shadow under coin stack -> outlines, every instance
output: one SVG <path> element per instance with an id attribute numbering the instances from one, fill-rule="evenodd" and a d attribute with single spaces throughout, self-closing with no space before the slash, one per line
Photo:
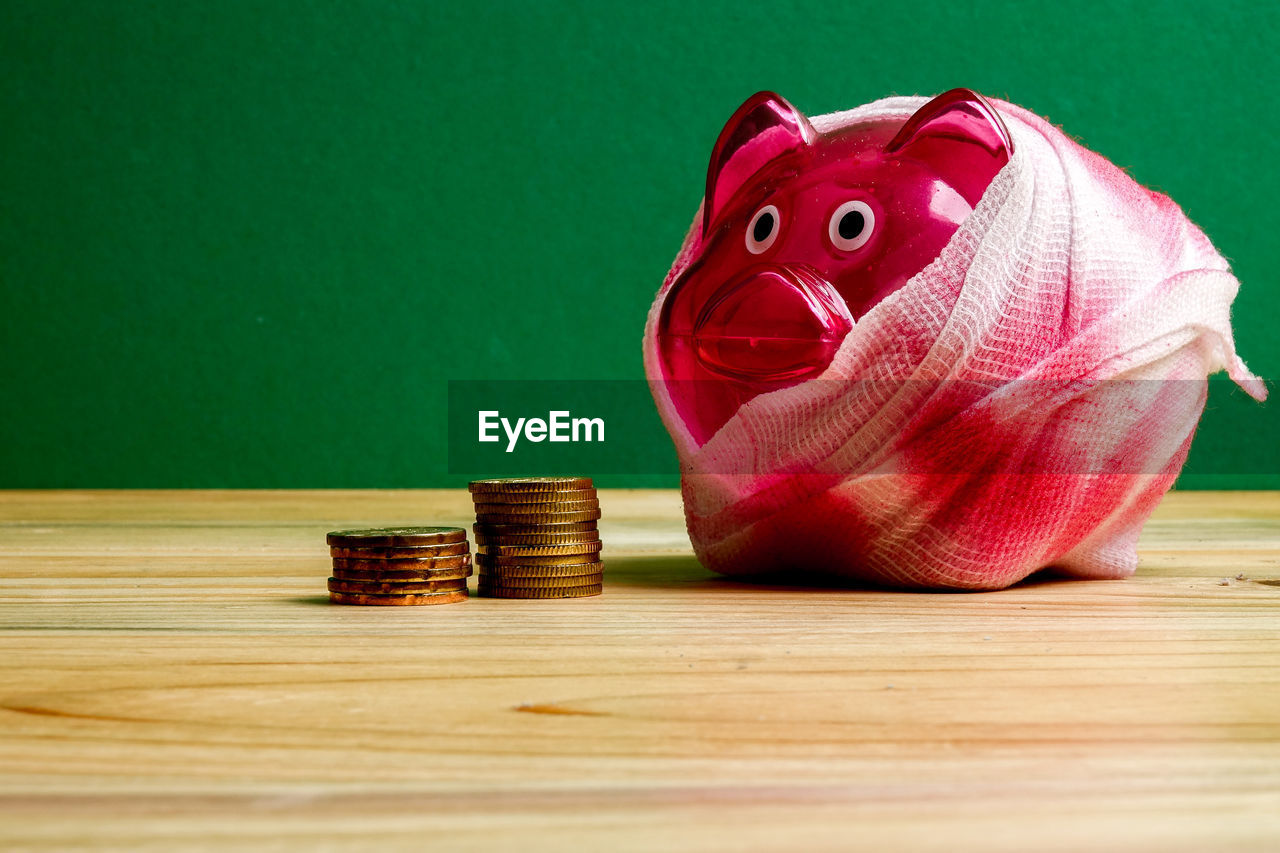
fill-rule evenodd
<path id="1" fill-rule="evenodd" d="M 333 531 L 326 536 L 333 560 L 333 576 L 327 581 L 331 601 L 338 604 L 359 605 L 428 605 L 460 602 L 468 599 L 467 579 L 472 573 L 472 561 L 464 529 L 453 527 L 414 527 Z"/>
<path id="2" fill-rule="evenodd" d="M 590 478 L 556 477 L 477 480 L 469 485 L 478 518 L 474 528 L 477 546 L 478 590 L 482 597 L 540 599 L 595 596 L 602 592 L 603 565 L 597 523 L 600 513 L 596 492 Z"/>

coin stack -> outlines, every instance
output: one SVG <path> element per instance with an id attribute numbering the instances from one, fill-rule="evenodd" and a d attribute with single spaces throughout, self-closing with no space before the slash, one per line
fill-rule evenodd
<path id="1" fill-rule="evenodd" d="M 477 546 L 478 590 L 481 596 L 503 598 L 560 598 L 593 596 L 602 593 L 601 543 L 596 525 L 601 511 L 591 478 L 553 477 L 480 480 L 469 483 L 478 521 L 474 526 Z"/>
<path id="2" fill-rule="evenodd" d="M 327 581 L 331 601 L 338 604 L 359 605 L 427 605 L 460 602 L 468 599 L 467 579 L 472 573 L 472 561 L 464 529 L 453 527 L 414 527 L 333 531 L 326 536 L 333 562 L 333 576 Z"/>

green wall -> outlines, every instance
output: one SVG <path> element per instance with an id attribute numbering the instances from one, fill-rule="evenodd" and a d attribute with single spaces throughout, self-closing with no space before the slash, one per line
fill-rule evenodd
<path id="1" fill-rule="evenodd" d="M 644 316 L 697 205 L 709 149 L 728 114 L 751 92 L 772 87 L 811 115 L 850 107 L 891 93 L 931 94 L 960 84 L 1037 110 L 1150 186 L 1172 195 L 1215 242 L 1244 282 L 1235 309 L 1239 350 L 1258 374 L 1278 373 L 1276 269 L 1280 269 L 1275 91 L 1280 14 L 1270 3 L 1123 3 L 701 3 L 85 2 L 7 0 L 0 13 L 0 487 L 387 487 L 453 485 L 445 455 L 446 379 L 638 379 Z M 1277 441 L 1264 407 L 1224 404 L 1204 425 L 1193 465 L 1207 485 L 1247 485 L 1250 454 Z M 652 453 L 670 455 L 664 433 L 655 434 Z M 603 485 L 649 482 L 618 474 Z"/>

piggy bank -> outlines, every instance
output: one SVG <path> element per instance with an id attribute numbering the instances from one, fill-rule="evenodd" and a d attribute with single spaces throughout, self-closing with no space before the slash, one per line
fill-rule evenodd
<path id="1" fill-rule="evenodd" d="M 666 293 L 656 329 L 662 379 L 667 382 L 676 410 L 695 442 L 704 443 L 750 398 L 820 375 L 850 330 L 864 315 L 935 259 L 1012 154 L 1013 142 L 997 111 L 976 92 L 956 88 L 933 99 L 908 118 L 873 118 L 823 133 L 815 130 L 806 116 L 777 94 L 762 91 L 748 99 L 729 119 L 714 147 L 707 175 L 698 254 Z"/>
<path id="2" fill-rule="evenodd" d="M 934 98 L 895 96 L 811 120 L 772 92 L 754 95 L 733 114 L 713 147 L 703 203 L 649 311 L 643 342 L 645 374 L 680 461 L 685 518 L 696 557 L 706 567 L 726 575 L 820 575 L 906 588 L 1000 589 L 1045 568 L 1079 578 L 1122 578 L 1136 571 L 1138 534 L 1185 461 L 1213 372 L 1222 370 L 1259 401 L 1267 391 L 1235 351 L 1229 312 L 1239 285 L 1227 262 L 1171 198 L 1140 186 L 1126 173 L 1031 110 L 958 88 Z"/>

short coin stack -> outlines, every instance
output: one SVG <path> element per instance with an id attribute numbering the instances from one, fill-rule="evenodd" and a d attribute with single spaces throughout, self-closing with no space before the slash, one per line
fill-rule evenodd
<path id="1" fill-rule="evenodd" d="M 335 603 L 353 605 L 427 605 L 460 602 L 468 599 L 467 579 L 472 573 L 472 561 L 464 529 L 453 527 L 415 527 L 333 531 L 326 537 L 333 560 L 333 575 L 328 581 L 330 600 Z"/>
<path id="2" fill-rule="evenodd" d="M 602 592 L 603 565 L 597 523 L 601 511 L 591 478 L 553 477 L 476 480 L 469 485 L 475 505 L 477 521 L 474 527 L 477 545 L 478 589 L 480 596 L 503 598 L 558 598 L 596 596 Z"/>

